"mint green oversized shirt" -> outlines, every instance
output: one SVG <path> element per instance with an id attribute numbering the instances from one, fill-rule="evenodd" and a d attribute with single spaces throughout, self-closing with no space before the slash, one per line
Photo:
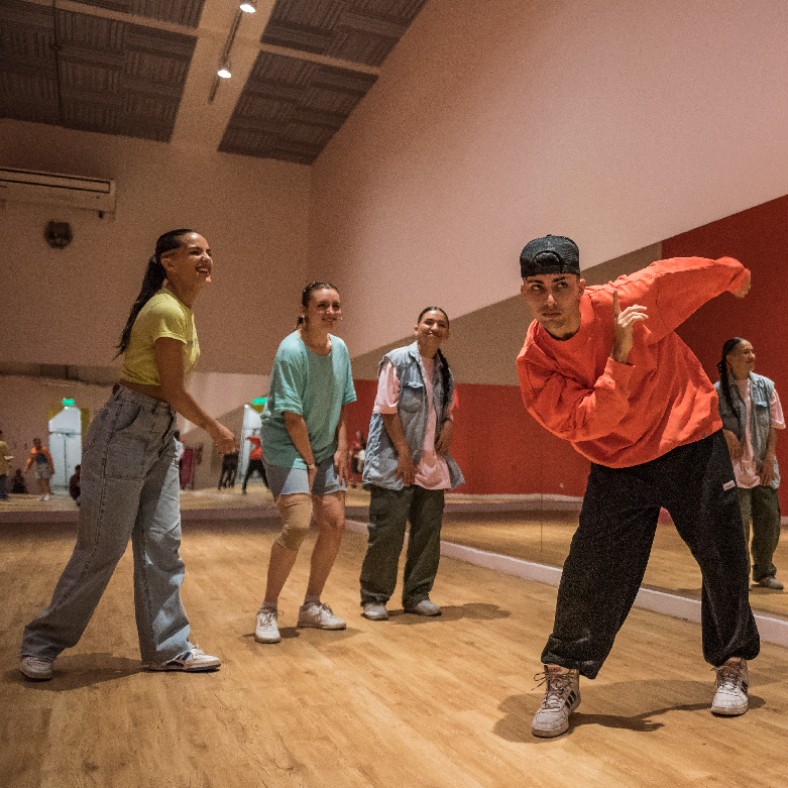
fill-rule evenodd
<path id="1" fill-rule="evenodd" d="M 356 400 L 349 353 L 343 340 L 330 334 L 331 351 L 326 357 L 315 353 L 305 345 L 297 330 L 282 340 L 275 357 L 268 396 L 262 418 L 262 438 L 265 461 L 271 465 L 288 468 L 306 468 L 305 462 L 294 446 L 285 425 L 284 413 L 288 411 L 302 416 L 305 420 L 316 464 L 335 454 L 337 446 L 336 434 L 342 407 Z"/>

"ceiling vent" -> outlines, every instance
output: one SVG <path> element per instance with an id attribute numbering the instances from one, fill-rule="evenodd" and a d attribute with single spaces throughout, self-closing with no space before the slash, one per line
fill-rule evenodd
<path id="1" fill-rule="evenodd" d="M 18 169 L 0 168 L 0 200 L 64 206 L 79 209 L 96 211 L 101 215 L 115 212 L 116 196 L 115 182 L 111 180 L 99 179 Z"/>

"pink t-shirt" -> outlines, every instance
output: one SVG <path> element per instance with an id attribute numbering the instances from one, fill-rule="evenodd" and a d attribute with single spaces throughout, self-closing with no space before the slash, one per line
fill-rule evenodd
<path id="1" fill-rule="evenodd" d="M 741 442 L 742 454 L 738 460 L 732 460 L 737 486 L 744 489 L 750 489 L 762 485 L 754 455 L 750 431 L 752 402 L 751 397 L 751 388 L 749 379 L 735 381 L 745 408 L 743 438 Z M 785 424 L 780 401 L 775 388 L 770 401 L 771 426 L 776 429 L 785 429 Z"/>
<path id="2" fill-rule="evenodd" d="M 435 447 L 437 420 L 433 402 L 433 392 L 432 379 L 434 363 L 433 359 L 421 356 L 428 406 L 427 423 L 422 456 L 416 469 L 415 484 L 425 489 L 434 490 L 449 489 L 451 485 L 448 467 L 444 458 L 437 454 Z M 394 365 L 388 359 L 384 364 L 379 376 L 377 393 L 373 409 L 373 413 L 386 414 L 397 414 L 400 391 L 400 385 Z M 453 413 L 454 397 L 448 408 L 449 416 Z"/>

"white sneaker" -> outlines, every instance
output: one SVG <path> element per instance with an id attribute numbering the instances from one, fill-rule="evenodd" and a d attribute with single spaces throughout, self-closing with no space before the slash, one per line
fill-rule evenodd
<path id="1" fill-rule="evenodd" d="M 50 498 L 49 495 L 42 495 L 40 499 L 42 501 L 49 501 Z"/>
<path id="2" fill-rule="evenodd" d="M 208 655 L 197 646 L 193 646 L 188 650 L 164 663 L 145 663 L 143 666 L 146 670 L 157 671 L 205 672 L 218 670 L 221 665 L 221 660 L 216 657 Z"/>
<path id="3" fill-rule="evenodd" d="M 299 613 L 297 627 L 313 627 L 326 630 L 342 630 L 346 628 L 346 622 L 334 614 L 330 607 L 324 603 L 310 602 L 312 603 L 306 603 L 299 608 Z"/>
<path id="4" fill-rule="evenodd" d="M 53 676 L 53 659 L 42 658 L 30 655 L 26 655 L 21 657 L 19 668 L 20 672 L 29 680 L 38 681 L 50 680 Z"/>
<path id="5" fill-rule="evenodd" d="M 258 612 L 256 617 L 255 640 L 260 643 L 265 643 L 272 644 L 280 642 L 281 638 L 278 626 L 278 614 L 277 610 L 268 608 L 261 608 Z"/>
<path id="6" fill-rule="evenodd" d="M 362 616 L 369 620 L 376 621 L 388 620 L 389 616 L 388 612 L 384 603 L 373 602 L 364 604 L 363 609 Z"/>
<path id="7" fill-rule="evenodd" d="M 769 589 L 773 590 L 782 591 L 784 587 L 783 583 L 778 580 L 775 576 L 768 576 L 756 581 L 756 585 Z"/>
<path id="8" fill-rule="evenodd" d="M 433 602 L 429 599 L 425 598 L 414 604 L 408 604 L 403 607 L 406 613 L 414 614 L 429 617 L 439 616 L 442 612 L 440 606 Z"/>
<path id="9" fill-rule="evenodd" d="M 731 658 L 724 665 L 714 668 L 717 674 L 716 679 L 716 691 L 711 707 L 711 712 L 716 715 L 725 716 L 737 716 L 745 713 L 748 709 L 748 699 L 749 679 L 747 663 L 745 659 Z"/>
<path id="10" fill-rule="evenodd" d="M 547 685 L 545 696 L 533 719 L 532 726 L 532 734 L 537 737 L 548 738 L 559 736 L 567 731 L 569 727 L 569 715 L 579 706 L 581 699 L 579 688 L 579 671 L 566 669 L 558 666 L 551 666 L 545 665 L 544 673 L 535 675 L 535 679 L 542 684 L 546 681 Z"/>

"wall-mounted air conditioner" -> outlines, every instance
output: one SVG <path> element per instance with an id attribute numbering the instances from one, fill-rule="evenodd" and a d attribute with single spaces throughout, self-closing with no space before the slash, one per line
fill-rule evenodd
<path id="1" fill-rule="evenodd" d="M 114 212 L 116 204 L 116 195 L 115 182 L 111 180 L 89 178 L 69 175 L 0 167 L 0 200 L 67 206 L 74 208 L 96 211 L 100 213 Z"/>

